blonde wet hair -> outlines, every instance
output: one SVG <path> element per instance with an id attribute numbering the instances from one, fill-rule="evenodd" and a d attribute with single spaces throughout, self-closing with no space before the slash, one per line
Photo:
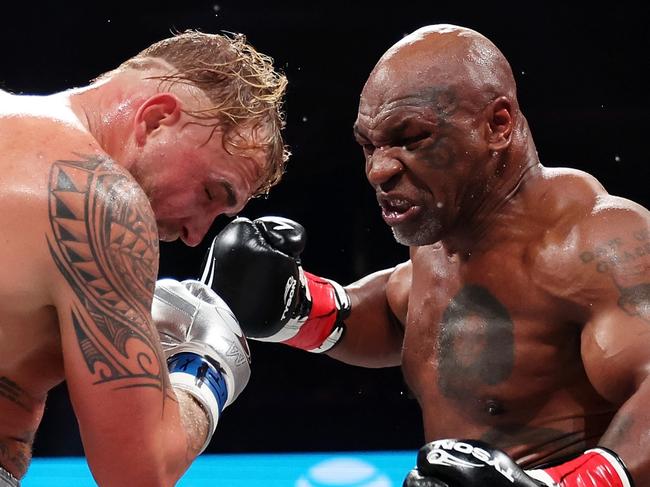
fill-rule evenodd
<path id="1" fill-rule="evenodd" d="M 264 179 L 254 195 L 264 195 L 281 179 L 290 153 L 283 141 L 281 132 L 285 124 L 283 109 L 283 101 L 287 83 L 286 77 L 274 67 L 272 58 L 259 52 L 249 44 L 244 34 L 211 34 L 189 30 L 155 43 L 120 65 L 116 71 L 130 69 L 143 70 L 161 67 L 160 59 L 173 68 L 172 72 L 148 77 L 165 83 L 190 85 L 199 89 L 210 101 L 211 105 L 194 110 L 189 109 L 185 112 L 196 119 L 195 123 L 213 128 L 212 134 L 218 129 L 223 131 L 224 145 L 228 151 L 244 151 L 262 149 L 267 156 L 268 164 Z"/>

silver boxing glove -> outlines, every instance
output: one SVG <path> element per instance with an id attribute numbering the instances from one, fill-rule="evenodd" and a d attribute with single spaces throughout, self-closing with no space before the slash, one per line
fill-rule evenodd
<path id="1" fill-rule="evenodd" d="M 223 409 L 232 403 L 247 385 L 250 375 L 250 352 L 245 338 L 236 319 L 227 304 L 209 287 L 197 281 L 189 280 L 180 282 L 172 279 L 157 280 L 152 307 L 152 318 L 158 330 L 167 361 L 172 385 L 191 394 L 205 407 L 210 423 L 210 431 L 204 449 L 208 444 Z"/>

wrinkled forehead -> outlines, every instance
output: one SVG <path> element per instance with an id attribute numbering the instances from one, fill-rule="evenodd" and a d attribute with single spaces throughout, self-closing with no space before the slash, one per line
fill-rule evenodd
<path id="1" fill-rule="evenodd" d="M 375 67 L 369 77 L 362 91 L 359 103 L 358 120 L 364 118 L 371 118 L 384 111 L 391 110 L 400 106 L 418 105 L 430 102 L 430 98 L 437 85 L 435 70 L 432 66 L 425 64 L 421 56 L 416 57 L 412 56 L 408 58 L 399 57 L 387 59 L 383 58 Z"/>

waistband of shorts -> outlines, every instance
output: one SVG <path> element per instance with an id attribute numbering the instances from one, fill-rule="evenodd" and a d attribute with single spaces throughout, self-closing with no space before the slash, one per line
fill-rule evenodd
<path id="1" fill-rule="evenodd" d="M 7 471 L 0 465 L 0 487 L 20 487 L 20 481 L 14 477 L 11 473 Z"/>

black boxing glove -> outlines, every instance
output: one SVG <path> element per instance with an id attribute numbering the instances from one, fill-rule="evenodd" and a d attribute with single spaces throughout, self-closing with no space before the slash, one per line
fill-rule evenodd
<path id="1" fill-rule="evenodd" d="M 350 309 L 350 300 L 344 289 L 335 282 L 304 272 L 300 264 L 300 256 L 305 246 L 306 232 L 302 225 L 294 221 L 280 217 L 265 217 L 252 221 L 245 218 L 237 218 L 225 227 L 213 240 L 202 275 L 201 281 L 210 286 L 230 306 L 247 337 L 262 341 L 279 342 L 312 352 L 324 352 L 333 347 L 342 337 L 344 330 L 344 320 Z"/>
<path id="2" fill-rule="evenodd" d="M 429 476 L 424 476 L 420 474 L 417 468 L 413 468 L 409 473 L 405 479 L 403 483 L 402 487 L 449 487 L 449 485 L 441 481 Z"/>
<path id="3" fill-rule="evenodd" d="M 429 484 L 421 483 L 422 479 L 432 478 L 443 482 L 440 486 L 458 487 L 632 487 L 634 484 L 625 466 L 615 453 L 605 448 L 595 448 L 587 451 L 573 459 L 547 468 L 530 470 L 523 470 L 504 452 L 480 441 L 447 439 L 430 442 L 419 450 L 417 458 L 417 468 L 408 475 L 402 487 L 423 487 Z"/>

